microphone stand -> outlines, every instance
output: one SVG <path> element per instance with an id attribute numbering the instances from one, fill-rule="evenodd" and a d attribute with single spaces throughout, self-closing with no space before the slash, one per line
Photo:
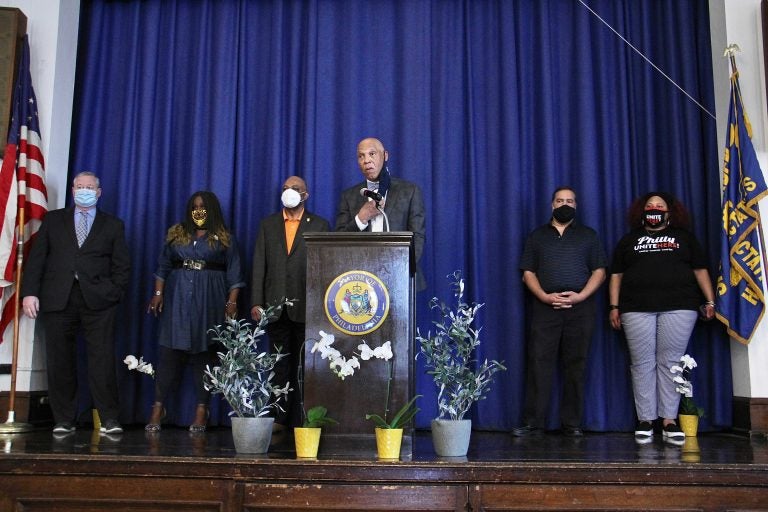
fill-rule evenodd
<path id="1" fill-rule="evenodd" d="M 379 201 L 376 201 L 376 209 L 383 215 L 384 219 L 385 232 L 390 232 L 388 217 L 384 210 L 381 206 Z"/>

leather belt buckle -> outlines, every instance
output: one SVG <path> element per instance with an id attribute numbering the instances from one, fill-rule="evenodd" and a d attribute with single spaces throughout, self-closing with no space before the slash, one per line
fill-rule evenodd
<path id="1" fill-rule="evenodd" d="M 202 270 L 204 267 L 204 261 L 202 260 L 185 259 L 183 262 L 183 267 L 192 270 Z"/>

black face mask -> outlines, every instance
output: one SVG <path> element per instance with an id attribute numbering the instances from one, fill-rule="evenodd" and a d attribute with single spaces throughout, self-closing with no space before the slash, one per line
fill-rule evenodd
<path id="1" fill-rule="evenodd" d="M 666 218 L 666 211 L 657 209 L 653 209 L 649 210 L 645 210 L 643 214 L 643 224 L 647 227 L 651 228 L 655 228 L 661 226 L 665 222 Z"/>
<path id="2" fill-rule="evenodd" d="M 569 222 L 575 218 L 576 209 L 568 205 L 563 205 L 558 207 L 553 210 L 553 217 L 558 223 L 564 224 Z"/>

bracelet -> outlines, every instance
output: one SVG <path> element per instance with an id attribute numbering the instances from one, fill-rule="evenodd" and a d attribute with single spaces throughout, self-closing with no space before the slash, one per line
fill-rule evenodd
<path id="1" fill-rule="evenodd" d="M 708 306 L 713 306 L 714 308 L 715 304 L 714 301 L 707 301 L 703 303 L 705 304 L 703 305 Z"/>
<path id="2" fill-rule="evenodd" d="M 619 306 L 617 305 L 612 305 L 614 304 L 610 305 L 609 306 L 609 310 L 618 310 L 619 308 Z"/>
<path id="3" fill-rule="evenodd" d="M 162 291 L 158 290 L 155 290 L 154 295 L 156 296 L 160 296 L 162 295 Z"/>
<path id="4" fill-rule="evenodd" d="M 236 302 L 232 302 L 228 301 L 224 304 L 227 306 L 232 305 L 237 305 L 237 303 Z"/>

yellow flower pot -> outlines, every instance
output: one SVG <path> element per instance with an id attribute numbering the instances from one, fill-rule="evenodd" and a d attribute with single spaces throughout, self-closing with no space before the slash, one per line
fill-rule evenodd
<path id="1" fill-rule="evenodd" d="M 295 427 L 294 430 L 294 435 L 297 458 L 316 458 L 318 453 L 320 438 L 322 428 Z"/>
<path id="2" fill-rule="evenodd" d="M 683 431 L 686 437 L 697 437 L 698 423 L 699 417 L 697 415 L 679 414 L 679 422 L 681 430 Z"/>
<path id="3" fill-rule="evenodd" d="M 376 435 L 377 450 L 379 459 L 399 459 L 403 432 L 403 429 L 384 429 L 376 427 L 375 431 Z"/>
<path id="4" fill-rule="evenodd" d="M 683 453 L 696 453 L 700 452 L 700 450 L 697 437 L 687 437 L 684 442 L 682 449 Z"/>
<path id="5" fill-rule="evenodd" d="M 686 437 L 684 443 L 682 447 L 682 453 L 681 460 L 685 462 L 700 462 L 701 456 L 697 437 Z"/>

